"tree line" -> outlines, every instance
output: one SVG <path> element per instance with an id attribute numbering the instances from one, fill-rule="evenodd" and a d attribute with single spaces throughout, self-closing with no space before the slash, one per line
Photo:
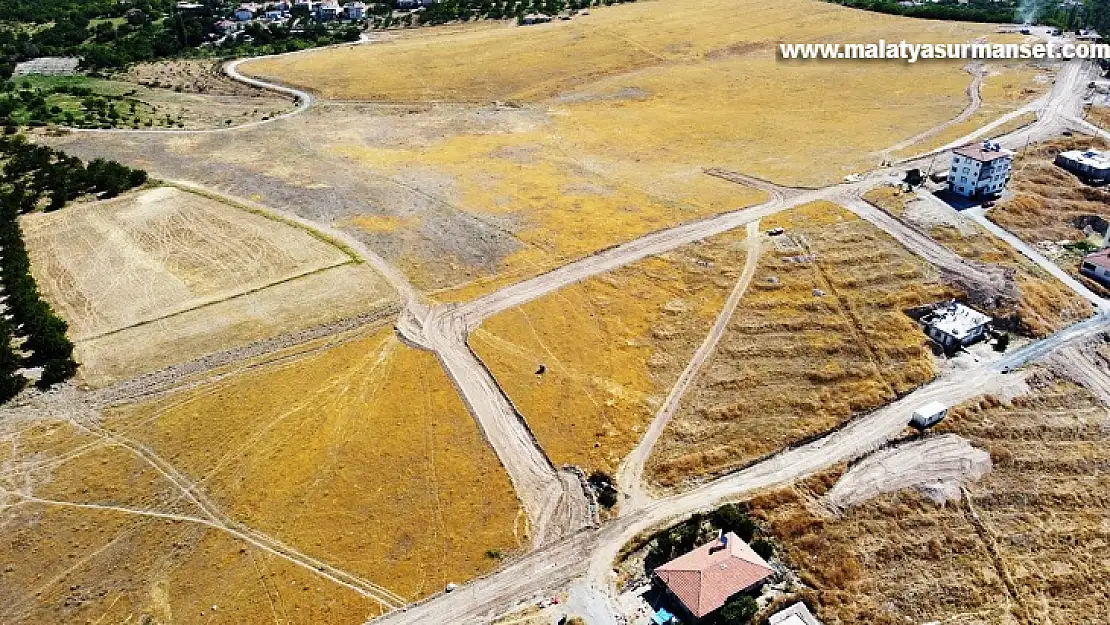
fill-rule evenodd
<path id="1" fill-rule="evenodd" d="M 71 377 L 77 372 L 78 364 L 73 357 L 73 345 L 66 335 L 68 326 L 41 297 L 33 277 L 19 222 L 19 215 L 40 209 L 55 210 L 82 196 L 111 197 L 147 182 L 147 172 L 126 167 L 116 162 L 97 159 L 86 164 L 80 159 L 51 148 L 28 143 L 21 135 L 0 136 L 0 284 L 4 311 L 0 316 L 0 401 L 7 401 L 25 387 L 26 379 L 17 371 L 24 367 L 43 367 L 38 386 L 45 388 Z"/>

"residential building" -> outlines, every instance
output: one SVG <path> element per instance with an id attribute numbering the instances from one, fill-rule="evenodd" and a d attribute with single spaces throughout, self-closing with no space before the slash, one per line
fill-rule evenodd
<path id="1" fill-rule="evenodd" d="M 771 566 L 734 533 L 730 532 L 715 540 L 656 568 L 654 572 L 655 577 L 665 585 L 668 591 L 690 615 L 695 620 L 701 619 L 724 605 L 728 599 L 735 595 L 756 588 L 775 574 Z"/>
<path id="2" fill-rule="evenodd" d="M 236 9 L 233 14 L 234 19 L 238 21 L 248 21 L 253 19 L 254 15 L 253 11 L 249 8 L 244 6 Z"/>
<path id="3" fill-rule="evenodd" d="M 1055 164 L 1083 178 L 1093 182 L 1110 182 L 1110 152 L 1100 152 L 1089 149 L 1084 151 L 1076 150 L 1059 153 L 1055 159 Z"/>
<path id="4" fill-rule="evenodd" d="M 366 10 L 366 5 L 362 2 L 352 2 L 345 5 L 343 8 L 346 14 L 347 19 L 352 20 L 360 20 L 365 18 Z"/>
<path id="5" fill-rule="evenodd" d="M 1080 273 L 1096 281 L 1105 286 L 1110 287 L 1110 247 L 1091 254 L 1085 257 L 1082 262 L 1080 268 Z"/>
<path id="6" fill-rule="evenodd" d="M 322 21 L 328 21 L 338 19 L 342 11 L 342 9 L 337 0 L 323 0 L 316 8 L 316 19 Z"/>
<path id="7" fill-rule="evenodd" d="M 1010 179 L 1014 153 L 1004 149 L 997 143 L 986 142 L 967 146 L 954 150 L 948 177 L 949 188 L 953 193 L 970 198 L 990 197 L 1001 193 Z"/>
<path id="8" fill-rule="evenodd" d="M 951 352 L 984 339 L 987 335 L 991 317 L 955 301 L 951 301 L 936 307 L 932 312 L 922 318 L 926 334 L 940 345 L 946 352 Z"/>

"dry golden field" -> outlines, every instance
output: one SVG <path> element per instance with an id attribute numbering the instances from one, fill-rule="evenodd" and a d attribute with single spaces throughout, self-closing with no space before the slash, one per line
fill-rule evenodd
<path id="1" fill-rule="evenodd" d="M 627 167 L 629 161 L 698 168 L 718 165 L 790 183 L 828 182 L 874 162 L 873 153 L 952 117 L 964 107 L 969 76 L 956 63 L 899 64 L 790 62 L 777 59 L 777 42 L 894 40 L 968 41 L 993 31 L 983 26 L 900 19 L 802 0 L 766 4 L 748 0 L 715 0 L 697 5 L 650 2 L 615 7 L 573 20 L 531 28 L 480 28 L 382 43 L 246 63 L 244 71 L 309 87 L 329 98 L 393 102 L 513 102 L 544 111 L 550 122 L 543 141 L 575 153 L 585 165 Z M 499 139 L 515 146 L 530 139 L 509 135 Z"/>
<path id="2" fill-rule="evenodd" d="M 1092 312 L 1089 304 L 1068 288 L 971 220 L 947 209 L 938 209 L 935 204 L 889 187 L 880 187 L 865 194 L 866 199 L 968 260 L 1002 267 L 1008 272 L 1012 293 L 993 294 L 975 303 L 1000 321 L 999 327 L 1034 337 L 1044 337 L 1077 321 L 1087 318 Z"/>
<path id="3" fill-rule="evenodd" d="M 1110 219 L 1110 190 L 1086 185 L 1076 177 L 1054 164 L 1054 157 L 1064 150 L 1106 149 L 1108 143 L 1102 139 L 1086 137 L 1068 137 L 1036 145 L 1018 157 L 1009 188 L 1015 193 L 1014 197 L 1000 203 L 988 213 L 993 220 L 1028 243 L 1035 246 L 1044 242 L 1079 241 L 1091 238 L 1093 244 L 1101 244 L 1100 236 L 1089 237 L 1083 232 L 1084 221 L 1093 218 Z M 1096 283 L 1080 276 L 1078 270 L 1083 252 L 1061 249 L 1053 258 L 1061 267 L 1082 280 L 1095 290 L 1103 288 Z"/>
<path id="4" fill-rule="evenodd" d="M 384 281 L 368 267 L 354 263 L 346 251 L 301 229 L 199 195 L 168 187 L 161 187 L 102 202 L 75 205 L 60 211 L 28 215 L 22 222 L 36 280 L 48 300 L 69 324 L 86 383 L 97 385 L 287 331 L 366 312 L 389 304 L 393 297 Z"/>
<path id="5" fill-rule="evenodd" d="M 686 246 L 664 255 L 650 258 L 563 289 L 487 320 L 469 339 L 472 346 L 522 413 L 546 452 L 556 464 L 566 463 L 613 473 L 633 447 L 715 319 L 744 266 L 746 242 L 743 231 L 731 232 L 707 241 Z M 541 364 L 547 370 L 541 375 L 535 374 Z"/>
<path id="6" fill-rule="evenodd" d="M 1007 63 L 997 62 L 984 64 L 984 76 L 980 89 L 982 105 L 964 121 L 952 125 L 922 141 L 897 152 L 893 156 L 904 158 L 937 149 L 964 136 L 1047 93 L 1051 87 L 1056 68 L 1026 63 Z M 1000 126 L 982 138 L 989 138 L 1001 135 L 1036 121 L 1036 113 L 1028 113 Z"/>
<path id="7" fill-rule="evenodd" d="M 493 568 L 497 563 L 486 551 L 512 554 L 526 538 L 516 536 L 520 510 L 507 477 L 433 355 L 403 346 L 388 328 L 360 334 L 334 347 L 295 355 L 147 403 L 117 408 L 102 417 L 103 426 L 78 430 L 66 423 L 5 424 L 0 434 L 0 504 L 0 520 L 11 539 L 0 544 L 4 563 L 14 564 L 1 579 L 0 620 L 13 623 L 102 622 L 224 622 L 359 623 L 380 612 L 377 603 L 202 520 L 211 518 L 182 492 L 181 485 L 191 486 L 231 519 L 412 601 Z M 152 518 L 150 514 L 175 515 L 176 519 Z M 172 464 L 174 483 L 163 471 Z"/>
<path id="8" fill-rule="evenodd" d="M 705 168 L 720 167 L 794 184 L 823 184 L 879 163 L 884 149 L 953 118 L 966 106 L 970 77 L 958 63 L 808 63 L 778 61 L 776 42 L 907 38 L 918 41 L 967 41 L 993 33 L 993 27 L 895 18 L 810 0 L 763 3 L 752 0 L 712 0 L 703 4 L 647 2 L 614 6 L 570 21 L 525 28 L 491 24 L 403 32 L 396 39 L 251 62 L 244 70 L 307 86 L 330 98 L 363 100 L 363 104 L 321 101 L 311 112 L 278 123 L 227 136 L 69 136 L 49 140 L 76 154 L 114 157 L 170 179 L 187 179 L 346 228 L 403 270 L 418 288 L 445 302 L 470 298 L 640 235 L 760 201 L 762 194 L 703 175 Z"/>
<path id="9" fill-rule="evenodd" d="M 983 480 L 967 485 L 966 498 L 940 506 L 913 490 L 884 495 L 832 517 L 812 504 L 836 480 L 837 470 L 798 486 L 753 500 L 751 504 L 785 546 L 785 559 L 809 588 L 801 592 L 828 625 L 921 623 L 933 621 L 967 624 L 1102 623 L 1110 619 L 1105 597 L 1110 589 L 1106 491 L 1109 477 L 1101 469 L 1109 459 L 1105 442 L 1108 420 L 1107 406 L 1088 390 L 1052 373 L 1034 373 L 1033 390 L 1006 403 L 988 396 L 961 405 L 938 429 L 957 433 L 991 454 L 994 469 Z"/>
<path id="10" fill-rule="evenodd" d="M 1110 129 L 1110 107 L 1092 107 L 1087 110 L 1087 120 L 1105 129 Z"/>
<path id="11" fill-rule="evenodd" d="M 646 464 L 649 480 L 668 489 L 721 474 L 795 442 L 837 426 L 855 414 L 883 404 L 935 377 L 935 364 L 924 333 L 902 310 L 944 299 L 954 294 L 940 283 L 938 273 L 880 231 L 839 207 L 817 202 L 767 219 L 764 226 L 781 225 L 788 233 L 774 239 L 776 246 L 765 251 L 752 284 L 736 311 L 714 356 L 708 361 Z"/>

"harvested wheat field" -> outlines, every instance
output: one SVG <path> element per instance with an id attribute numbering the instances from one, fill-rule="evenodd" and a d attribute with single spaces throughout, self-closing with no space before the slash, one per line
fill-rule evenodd
<path id="1" fill-rule="evenodd" d="M 956 295 L 941 283 L 936 271 L 877 229 L 839 207 L 826 203 L 814 203 L 765 220 L 764 226 L 780 225 L 788 231 L 764 253 L 752 284 L 732 318 L 716 353 L 707 363 L 659 441 L 647 465 L 649 480 L 668 489 L 710 478 L 843 423 L 854 414 L 883 404 L 933 378 L 937 371 L 924 333 L 901 311 Z"/>
<path id="2" fill-rule="evenodd" d="M 836 470 L 789 489 L 755 499 L 749 503 L 781 542 L 785 559 L 808 588 L 800 592 L 828 625 L 942 622 L 986 624 L 1038 623 L 1106 623 L 1110 617 L 1105 598 L 1110 591 L 1106 488 L 1110 486 L 1102 467 L 1110 459 L 1105 441 L 1110 412 L 1097 395 L 1073 382 L 1067 369 L 1056 364 L 1032 374 L 1030 392 L 1007 401 L 988 396 L 960 405 L 938 428 L 968 438 L 973 446 L 989 452 L 994 467 L 984 478 L 954 491 L 955 500 L 941 506 L 914 489 L 881 496 L 832 516 L 818 503 L 840 473 Z M 1096 359 L 1104 386 L 1107 379 L 1106 348 Z"/>
<path id="3" fill-rule="evenodd" d="M 747 244 L 743 231 L 734 231 L 570 286 L 489 319 L 470 338 L 470 345 L 488 366 L 554 462 L 613 473 L 633 447 L 715 319 L 743 269 Z"/>
<path id="4" fill-rule="evenodd" d="M 1055 155 L 1068 150 L 1105 149 L 1109 146 L 1103 139 L 1087 137 L 1067 137 L 1033 146 L 1017 158 L 1010 187 L 1015 196 L 999 203 L 988 213 L 991 219 L 1031 245 L 1038 246 L 1055 262 L 1094 290 L 1105 292 L 1099 284 L 1080 276 L 1078 268 L 1084 254 L 1101 246 L 1103 233 L 1083 228 L 1110 219 L 1110 190 L 1084 184 L 1079 178 L 1054 164 Z M 1081 247 L 1088 239 L 1091 247 Z"/>
<path id="5" fill-rule="evenodd" d="M 749 0 L 712 0 L 707 4 L 649 2 L 613 6 L 573 20 L 526 28 L 486 25 L 400 33 L 397 39 L 247 62 L 244 71 L 311 88 L 325 97 L 362 100 L 364 104 L 322 102 L 309 113 L 237 134 L 235 143 L 222 136 L 73 136 L 44 139 L 77 155 L 111 156 L 164 177 L 192 180 L 345 228 L 403 270 L 417 287 L 446 302 L 467 299 L 640 235 L 760 201 L 763 194 L 704 176 L 705 168 L 721 167 L 789 183 L 819 184 L 880 163 L 879 151 L 955 117 L 966 105 L 970 77 L 958 63 L 798 63 L 777 60 L 776 41 L 904 39 L 943 42 L 969 41 L 994 30 L 986 26 L 894 18 L 809 0 L 768 4 Z"/>
<path id="6" fill-rule="evenodd" d="M 379 613 L 379 604 L 327 577 L 341 575 L 399 605 L 487 571 L 525 542 L 518 504 L 507 476 L 432 354 L 403 346 L 389 328 L 359 333 L 337 346 L 297 354 L 146 403 L 112 409 L 101 418 L 102 426 L 78 430 L 67 424 L 9 424 L 0 438 L 0 497 L 7 506 L 0 513 L 7 532 L 18 538 L 2 548 L 36 554 L 36 564 L 7 572 L 0 604 L 4 622 L 73 622 L 75 618 L 142 622 L 142 615 L 195 621 L 202 611 L 222 622 L 290 621 L 359 623 Z"/>
<path id="7" fill-rule="evenodd" d="M 370 268 L 356 263 L 346 250 L 309 232 L 210 198 L 170 187 L 159 187 L 103 202 L 74 205 L 63 210 L 26 216 L 22 222 L 36 280 L 55 309 L 67 320 L 88 383 L 99 384 L 275 334 L 381 308 L 393 300 L 387 284 Z M 330 306 L 308 307 L 310 302 L 330 302 Z"/>
<path id="8" fill-rule="evenodd" d="M 1010 293 L 968 293 L 974 304 L 995 317 L 998 328 L 1041 339 L 1092 314 L 1092 306 L 1071 290 L 973 221 L 946 207 L 939 200 L 923 198 L 888 187 L 880 187 L 868 193 L 865 198 L 911 227 L 927 235 L 965 259 L 1002 269 L 1008 276 L 1007 280 L 1012 288 Z"/>

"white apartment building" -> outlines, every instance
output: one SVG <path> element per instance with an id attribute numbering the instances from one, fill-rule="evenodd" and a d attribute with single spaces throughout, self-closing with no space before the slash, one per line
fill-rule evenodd
<path id="1" fill-rule="evenodd" d="M 954 193 L 969 198 L 989 197 L 997 195 L 1003 191 L 1010 178 L 1014 153 L 1004 149 L 996 143 L 985 142 L 966 146 L 954 150 L 948 178 L 949 189 Z"/>

